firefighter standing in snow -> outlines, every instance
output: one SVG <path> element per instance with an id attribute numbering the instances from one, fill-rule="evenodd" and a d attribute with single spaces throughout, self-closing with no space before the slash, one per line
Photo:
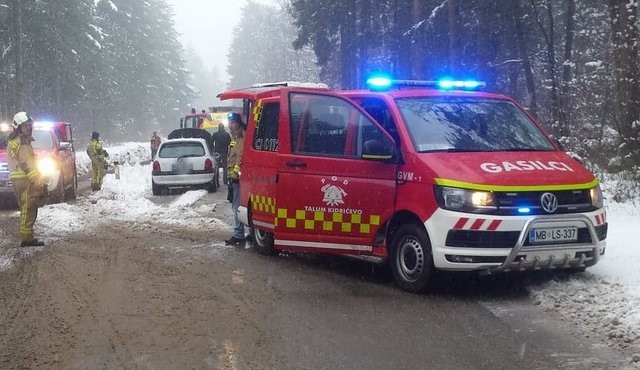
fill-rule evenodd
<path id="1" fill-rule="evenodd" d="M 157 134 L 157 132 L 153 132 L 151 137 L 150 139 L 151 157 L 152 161 L 155 157 L 162 140 Z"/>
<path id="2" fill-rule="evenodd" d="M 33 140 L 32 136 L 33 120 L 28 116 L 26 112 L 19 112 L 14 116 L 13 123 L 14 130 L 9 137 L 7 148 L 9 171 L 20 212 L 20 229 L 21 242 L 20 246 L 24 247 L 29 246 L 43 246 L 44 242 L 35 239 L 33 227 L 37 217 L 38 205 L 37 198 L 43 195 L 45 191 L 45 185 L 37 169 L 36 155 L 31 144 Z"/>
<path id="3" fill-rule="evenodd" d="M 91 139 L 88 145 L 87 152 L 88 155 L 91 160 L 92 167 L 91 186 L 92 190 L 96 191 L 101 189 L 102 182 L 105 175 L 105 152 L 99 139 L 99 133 L 93 131 Z"/>
<path id="4" fill-rule="evenodd" d="M 228 172 L 228 184 L 231 195 L 232 210 L 234 215 L 234 229 L 233 236 L 225 241 L 225 244 L 230 245 L 243 246 L 247 242 L 244 233 L 244 226 L 238 217 L 238 211 L 240 200 L 240 189 L 239 178 L 244 136 L 243 132 L 244 128 L 241 117 L 238 113 L 228 113 L 228 122 L 231 133 L 232 139 L 229 145 L 229 150 L 227 166 Z"/>

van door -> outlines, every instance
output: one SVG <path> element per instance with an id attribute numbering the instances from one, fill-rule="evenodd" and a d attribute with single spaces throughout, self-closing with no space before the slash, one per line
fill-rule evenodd
<path id="1" fill-rule="evenodd" d="M 327 252 L 353 254 L 368 254 L 372 252 L 376 234 L 393 213 L 398 160 L 393 139 L 361 109 L 345 98 L 330 93 L 284 90 L 280 105 L 288 107 L 281 111 L 277 173 L 277 189 L 275 243 L 278 248 L 311 252 Z"/>

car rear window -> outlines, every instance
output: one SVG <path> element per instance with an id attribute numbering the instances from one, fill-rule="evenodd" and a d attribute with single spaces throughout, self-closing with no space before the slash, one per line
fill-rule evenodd
<path id="1" fill-rule="evenodd" d="M 165 142 L 160 149 L 158 156 L 161 158 L 168 158 L 191 157 L 204 156 L 206 152 L 202 144 L 198 142 Z"/>

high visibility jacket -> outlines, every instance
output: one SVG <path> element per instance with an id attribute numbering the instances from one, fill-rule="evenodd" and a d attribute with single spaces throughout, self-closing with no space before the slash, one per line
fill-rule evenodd
<path id="1" fill-rule="evenodd" d="M 91 160 L 95 160 L 104 161 L 105 156 L 104 155 L 104 151 L 102 145 L 99 140 L 100 139 L 91 139 L 88 145 L 87 152 L 87 153 Z"/>
<path id="2" fill-rule="evenodd" d="M 239 177 L 243 146 L 244 138 L 241 136 L 230 141 L 229 147 L 229 152 L 227 165 L 228 171 L 228 177 L 232 179 L 238 179 Z"/>
<path id="3" fill-rule="evenodd" d="M 9 170 L 11 179 L 22 179 L 27 178 L 31 181 L 35 182 L 40 177 L 37 168 L 36 155 L 31 143 L 34 139 L 31 137 L 25 137 L 19 134 L 18 136 L 10 140 L 7 145 L 7 153 Z"/>

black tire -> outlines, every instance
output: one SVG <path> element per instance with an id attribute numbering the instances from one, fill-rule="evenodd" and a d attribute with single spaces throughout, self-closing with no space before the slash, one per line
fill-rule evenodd
<path id="1" fill-rule="evenodd" d="M 56 187 L 53 191 L 48 194 L 48 198 L 49 202 L 53 204 L 56 203 L 61 203 L 65 201 L 65 191 L 64 180 L 61 173 Z"/>
<path id="2" fill-rule="evenodd" d="M 414 293 L 424 292 L 429 286 L 434 271 L 433 260 L 430 242 L 427 234 L 423 227 L 415 224 L 408 224 L 399 228 L 395 234 L 391 243 L 390 258 L 390 265 L 396 284 L 403 290 Z"/>
<path id="3" fill-rule="evenodd" d="M 73 174 L 71 187 L 67 190 L 65 191 L 66 195 L 65 194 L 66 199 L 76 199 L 77 197 L 77 193 L 78 181 L 77 172 L 74 171 L 74 174 Z"/>
<path id="4" fill-rule="evenodd" d="M 152 180 L 152 191 L 153 195 L 159 196 L 157 195 L 162 195 L 162 190 L 161 186 L 157 184 Z"/>
<path id="5" fill-rule="evenodd" d="M 256 250 L 260 253 L 264 255 L 271 255 L 275 254 L 274 243 L 274 237 L 273 233 L 261 230 L 254 227 L 252 229 L 252 233 L 254 240 L 254 246 Z"/>
<path id="6" fill-rule="evenodd" d="M 208 184 L 206 188 L 209 193 L 213 193 L 217 192 L 217 184 L 215 176 L 214 177 L 213 181 Z"/>
<path id="7" fill-rule="evenodd" d="M 571 274 L 573 274 L 585 272 L 587 267 L 586 266 L 582 266 L 580 267 L 573 267 L 560 270 L 562 271 Z"/>

